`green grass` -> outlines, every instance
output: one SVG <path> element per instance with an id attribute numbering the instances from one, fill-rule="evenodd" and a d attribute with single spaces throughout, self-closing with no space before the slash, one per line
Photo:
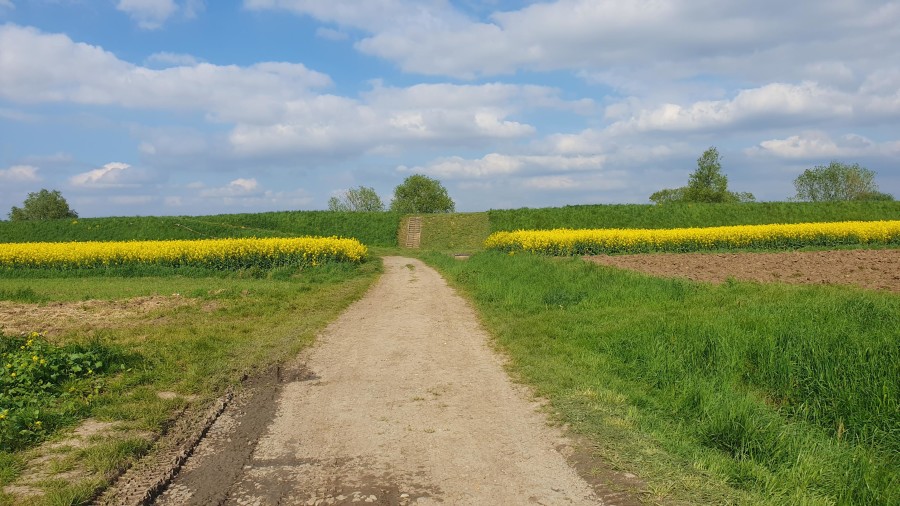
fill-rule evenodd
<path id="1" fill-rule="evenodd" d="M 0 221 L 0 242 L 34 242 L 164 240 L 243 237 L 292 237 L 309 235 L 353 237 L 368 245 L 383 246 L 396 246 L 396 232 L 401 217 L 395 213 L 341 213 L 322 211 L 287 211 L 250 214 L 237 214 L 191 217 L 122 217 L 71 219 L 21 222 Z"/>
<path id="2" fill-rule="evenodd" d="M 0 293 L 25 293 L 24 303 L 33 298 L 50 303 L 74 302 L 90 299 L 117 300 L 154 295 L 191 299 L 188 304 L 154 310 L 122 322 L 68 322 L 66 330 L 47 339 L 58 346 L 92 345 L 115 350 L 126 368 L 114 367 L 100 375 L 102 389 L 78 410 L 61 411 L 52 405 L 45 408 L 47 414 L 56 413 L 51 429 L 73 426 L 83 417 L 119 422 L 126 429 L 158 432 L 186 402 L 184 396 L 195 395 L 199 399 L 193 403 L 198 409 L 246 374 L 292 357 L 313 341 L 314 335 L 346 307 L 361 296 L 381 271 L 380 260 L 371 260 L 360 265 L 330 264 L 307 270 L 274 269 L 266 272 L 240 272 L 231 274 L 194 271 L 189 278 L 168 272 L 136 277 L 127 271 L 96 276 L 87 271 L 69 273 L 68 277 L 41 276 L 0 279 Z M 43 485 L 48 494 L 41 504 L 50 504 L 63 499 L 89 497 L 104 480 L 96 480 L 145 449 L 138 439 L 98 442 L 78 458 L 94 472 L 88 479 L 71 483 L 49 482 Z M 14 481 L 29 449 L 0 452 L 0 486 Z M 171 399 L 156 395 L 160 392 L 178 392 L 182 397 Z M 0 504 L 16 504 L 16 499 L 0 494 Z M 53 437 L 52 429 L 40 437 Z"/>
<path id="3" fill-rule="evenodd" d="M 900 361 L 900 296 L 845 288 L 773 285 L 733 282 L 715 285 L 651 277 L 580 261 L 482 252 L 463 262 L 435 253 L 424 256 L 472 298 L 488 327 L 511 357 L 513 370 L 549 400 L 562 419 L 592 439 L 604 459 L 645 479 L 655 500 L 703 503 L 810 504 L 888 504 L 900 502 Z"/>
<path id="4" fill-rule="evenodd" d="M 487 213 L 453 213 L 449 214 L 443 214 L 423 215 L 421 243 L 421 248 L 426 250 L 445 251 L 453 253 L 471 253 L 483 249 L 483 242 L 490 232 L 490 227 Z"/>
<path id="5" fill-rule="evenodd" d="M 691 204 L 645 205 L 632 204 L 614 205 L 583 205 L 554 208 L 503 210 L 490 210 L 489 217 L 491 232 L 500 231 L 565 228 L 668 228 L 787 223 L 887 220 L 900 219 L 900 201 L 888 202 L 843 202 L 825 203 L 777 202 L 726 204 Z"/>

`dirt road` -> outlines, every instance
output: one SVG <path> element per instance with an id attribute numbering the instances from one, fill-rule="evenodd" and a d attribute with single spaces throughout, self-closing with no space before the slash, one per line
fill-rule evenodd
<path id="1" fill-rule="evenodd" d="M 515 504 L 582 505 L 604 503 L 595 492 L 565 461 L 570 444 L 558 430 L 550 427 L 522 387 L 511 384 L 470 306 L 453 291 L 435 271 L 416 260 L 388 256 L 383 276 L 365 297 L 352 306 L 324 332 L 293 369 L 282 372 L 288 379 L 269 395 L 264 389 L 229 408 L 217 421 L 173 483 L 158 498 L 156 504 L 378 504 L 511 505 Z"/>

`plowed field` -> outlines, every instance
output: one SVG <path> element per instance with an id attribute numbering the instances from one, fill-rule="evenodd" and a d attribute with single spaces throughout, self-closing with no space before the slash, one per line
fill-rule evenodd
<path id="1" fill-rule="evenodd" d="M 601 264 L 634 270 L 658 276 L 686 278 L 699 281 L 722 282 L 729 278 L 761 282 L 778 282 L 798 284 L 826 284 L 853 285 L 868 289 L 900 292 L 900 249 L 868 250 L 851 250 L 768 253 L 705 253 L 598 256 L 585 257 L 586 260 Z"/>

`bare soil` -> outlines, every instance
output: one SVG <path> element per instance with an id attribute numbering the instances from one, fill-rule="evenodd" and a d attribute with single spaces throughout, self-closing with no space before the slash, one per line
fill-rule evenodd
<path id="1" fill-rule="evenodd" d="M 547 505 L 637 504 L 642 483 L 637 477 L 611 471 L 587 449 L 566 436 L 562 428 L 549 424 L 546 414 L 524 386 L 513 384 L 503 369 L 504 359 L 489 346 L 489 339 L 469 304 L 456 294 L 434 270 L 417 260 L 387 256 L 384 274 L 363 299 L 355 303 L 320 335 L 316 345 L 289 364 L 244 389 L 218 416 L 174 479 L 155 499 L 155 504 L 361 504 L 422 505 L 435 504 L 472 505 L 542 504 Z"/>
<path id="2" fill-rule="evenodd" d="M 49 336 L 59 335 L 71 330 L 107 328 L 118 328 L 136 324 L 142 321 L 141 317 L 153 316 L 152 313 L 200 303 L 197 299 L 186 298 L 179 295 L 170 296 L 149 296 L 118 300 L 93 300 L 70 302 L 26 303 L 7 301 L 0 301 L 0 331 L 9 335 L 37 331 Z"/>
<path id="3" fill-rule="evenodd" d="M 767 283 L 776 282 L 799 284 L 825 284 L 852 285 L 867 289 L 900 292 L 900 249 L 863 250 L 865 249 L 848 250 L 771 253 L 725 253 L 651 254 L 584 257 L 589 261 L 605 265 L 634 270 L 658 276 L 687 278 L 692 280 L 719 283 L 730 278 Z"/>

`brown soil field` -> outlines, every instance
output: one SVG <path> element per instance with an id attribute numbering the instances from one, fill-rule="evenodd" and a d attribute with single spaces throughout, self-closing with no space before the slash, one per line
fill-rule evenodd
<path id="1" fill-rule="evenodd" d="M 165 311 L 184 306 L 200 304 L 198 300 L 175 295 L 170 296 L 149 296 L 118 300 L 94 300 L 71 302 L 25 303 L 10 301 L 0 301 L 0 331 L 8 335 L 20 334 L 35 331 L 51 337 L 75 330 L 89 331 L 94 329 L 124 327 L 142 324 L 155 317 L 164 318 Z M 211 310 L 214 306 L 208 303 L 203 308 Z"/>
<path id="2" fill-rule="evenodd" d="M 799 284 L 822 284 L 853 285 L 867 289 L 900 292 L 900 249 L 814 251 L 773 253 L 718 253 L 650 254 L 607 256 L 587 256 L 585 260 L 605 265 L 634 270 L 658 276 L 687 278 L 693 280 L 720 283 L 730 278 L 767 283 L 776 282 Z"/>

